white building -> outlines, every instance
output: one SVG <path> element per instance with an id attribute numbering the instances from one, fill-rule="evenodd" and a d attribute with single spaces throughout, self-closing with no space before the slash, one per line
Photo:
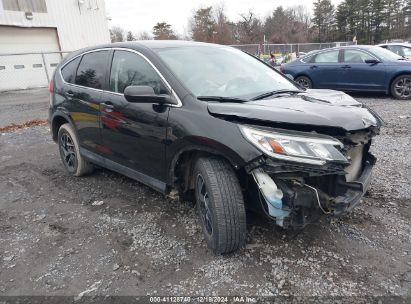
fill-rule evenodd
<path id="1" fill-rule="evenodd" d="M 4 56 L 2 54 L 72 51 L 88 46 L 110 42 L 108 23 L 104 0 L 0 0 L 0 91 L 33 87 L 45 86 L 47 82 L 42 55 Z M 50 75 L 56 65 L 63 56 L 59 54 L 46 54 L 45 58 L 47 69 Z"/>

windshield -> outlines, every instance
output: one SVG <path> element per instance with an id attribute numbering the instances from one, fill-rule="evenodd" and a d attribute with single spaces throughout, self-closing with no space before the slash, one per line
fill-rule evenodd
<path id="1" fill-rule="evenodd" d="M 369 50 L 381 59 L 385 61 L 396 61 L 403 58 L 400 56 L 392 52 L 380 47 L 373 47 Z"/>
<path id="2" fill-rule="evenodd" d="M 184 47 L 164 49 L 158 49 L 157 51 L 162 60 L 169 66 L 174 73 L 195 96 L 216 96 L 242 98 L 248 99 L 267 92 L 279 90 L 298 90 L 299 88 L 286 78 L 255 58 L 239 50 L 233 48 L 216 46 L 200 46 L 198 47 Z"/>

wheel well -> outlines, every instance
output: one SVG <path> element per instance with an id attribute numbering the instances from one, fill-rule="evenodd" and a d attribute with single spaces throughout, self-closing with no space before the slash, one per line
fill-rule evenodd
<path id="1" fill-rule="evenodd" d="M 390 81 L 388 88 L 388 93 L 391 94 L 392 94 L 391 89 L 391 87 L 395 79 L 401 76 L 408 75 L 410 75 L 411 77 L 411 73 L 407 72 L 402 72 L 398 74 L 393 77 L 392 78 Z"/>
<path id="2" fill-rule="evenodd" d="M 57 116 L 53 119 L 52 124 L 52 137 L 54 141 L 57 141 L 57 138 L 58 132 L 60 128 L 63 124 L 68 123 L 67 119 L 61 116 Z"/>
<path id="3" fill-rule="evenodd" d="M 206 151 L 194 150 L 196 151 L 186 151 L 179 155 L 178 159 L 172 169 L 172 186 L 179 190 L 180 194 L 184 196 L 188 200 L 192 200 L 194 193 L 194 179 L 192 178 L 193 170 L 196 160 L 201 157 L 215 157 L 220 158 L 226 160 L 229 164 L 235 168 L 230 161 L 230 160 L 218 154 Z M 236 173 L 239 174 L 238 170 L 235 170 Z"/>

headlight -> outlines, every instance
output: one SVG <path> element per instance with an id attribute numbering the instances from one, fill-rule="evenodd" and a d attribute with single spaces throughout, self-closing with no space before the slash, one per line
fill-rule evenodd
<path id="1" fill-rule="evenodd" d="M 334 161 L 347 162 L 347 160 L 341 152 L 335 146 L 344 146 L 341 142 L 335 139 L 326 137 L 309 137 L 311 136 L 289 134 L 280 132 L 274 132 L 251 128 L 250 127 L 240 126 L 242 132 L 246 139 L 267 155 L 279 159 L 317 165 L 322 165 L 329 161 Z"/>

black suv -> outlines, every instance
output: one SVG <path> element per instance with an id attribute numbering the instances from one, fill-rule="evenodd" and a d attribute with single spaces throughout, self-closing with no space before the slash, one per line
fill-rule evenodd
<path id="1" fill-rule="evenodd" d="M 375 159 L 369 152 L 372 139 L 379 131 L 383 121 L 376 114 L 344 93 L 327 90 L 306 90 L 257 58 L 233 48 L 218 45 L 177 41 L 149 41 L 105 45 L 81 50 L 69 55 L 57 68 L 50 85 L 51 99 L 49 118 L 53 139 L 58 143 L 61 157 L 67 171 L 77 177 L 90 173 L 96 165 L 118 172 L 147 185 L 165 194 L 178 194 L 185 200 L 192 199 L 196 203 L 207 245 L 216 253 L 233 252 L 246 242 L 246 209 L 257 211 L 273 220 L 281 227 L 301 228 L 317 219 L 320 214 L 339 216 L 349 211 L 360 201 L 369 184 Z"/>

